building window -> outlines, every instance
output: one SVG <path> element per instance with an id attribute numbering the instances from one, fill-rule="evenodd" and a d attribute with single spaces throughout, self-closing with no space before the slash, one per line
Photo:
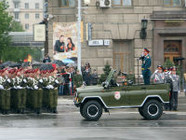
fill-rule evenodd
<path id="1" fill-rule="evenodd" d="M 59 0 L 59 3 L 60 7 L 75 7 L 76 2 L 74 1 L 76 0 Z"/>
<path id="2" fill-rule="evenodd" d="M 118 6 L 131 6 L 132 4 L 131 0 L 113 0 L 113 5 Z"/>
<path id="3" fill-rule="evenodd" d="M 25 3 L 25 9 L 29 9 L 29 3 Z"/>
<path id="4" fill-rule="evenodd" d="M 39 9 L 39 3 L 35 3 L 35 9 Z"/>
<path id="5" fill-rule="evenodd" d="M 27 12 L 25 15 L 25 19 L 29 19 L 29 14 Z"/>
<path id="6" fill-rule="evenodd" d="M 16 20 L 19 19 L 19 13 L 14 13 L 14 16 Z"/>
<path id="7" fill-rule="evenodd" d="M 19 8 L 19 3 L 18 2 L 14 2 L 14 8 L 16 8 L 14 9 Z"/>
<path id="8" fill-rule="evenodd" d="M 40 14 L 35 14 L 35 19 L 39 19 L 40 18 Z"/>
<path id="9" fill-rule="evenodd" d="M 181 0 L 164 0 L 164 5 L 167 6 L 174 6 L 172 7 L 177 6 L 181 6 Z"/>
<path id="10" fill-rule="evenodd" d="M 25 29 L 28 30 L 29 28 L 29 24 L 25 24 Z"/>

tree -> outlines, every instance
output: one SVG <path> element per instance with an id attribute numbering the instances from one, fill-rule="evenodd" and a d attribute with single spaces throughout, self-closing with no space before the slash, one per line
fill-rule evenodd
<path id="1" fill-rule="evenodd" d="M 168 59 L 166 59 L 165 63 L 163 65 L 164 68 L 169 68 L 174 66 L 174 64 Z"/>
<path id="2" fill-rule="evenodd" d="M 111 68 L 109 64 L 107 63 L 103 69 L 104 73 L 102 75 L 101 73 L 100 81 L 101 83 L 105 81 L 111 70 Z"/>
<path id="3" fill-rule="evenodd" d="M 0 60 L 3 60 L 3 58 L 6 54 L 5 52 L 8 48 L 10 46 L 11 40 L 9 36 L 8 35 L 8 34 L 11 30 L 11 26 L 12 18 L 8 13 L 6 10 L 8 7 L 7 2 L 6 4 L 6 0 L 4 0 L 0 2 Z"/>
<path id="4" fill-rule="evenodd" d="M 11 24 L 11 31 L 14 32 L 24 32 L 25 30 L 24 31 L 23 27 L 21 23 L 14 20 L 13 20 Z"/>
<path id="5" fill-rule="evenodd" d="M 39 61 L 41 60 L 41 49 L 39 48 L 32 48 L 28 47 L 24 46 L 26 47 L 8 47 L 8 51 L 6 51 L 6 55 L 4 55 L 3 60 L 6 61 L 22 62 L 23 62 L 23 61 L 28 55 L 29 54 L 31 55 L 34 60 Z M 17 55 L 18 54 L 20 55 Z"/>

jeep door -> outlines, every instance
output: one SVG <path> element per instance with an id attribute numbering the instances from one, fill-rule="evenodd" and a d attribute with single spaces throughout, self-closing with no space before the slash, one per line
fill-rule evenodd
<path id="1" fill-rule="evenodd" d="M 141 105 L 146 97 L 146 85 L 134 85 L 132 86 L 128 86 L 125 88 L 126 92 L 128 92 L 127 97 L 129 101 L 128 101 L 130 106 L 136 106 Z"/>
<path id="2" fill-rule="evenodd" d="M 112 88 L 108 90 L 107 89 L 107 94 L 109 94 L 109 102 L 107 102 L 107 106 L 110 107 L 118 107 L 125 106 L 129 105 L 129 100 L 128 96 L 129 97 L 127 94 L 129 93 L 127 91 L 123 90 L 123 87 L 114 87 Z"/>

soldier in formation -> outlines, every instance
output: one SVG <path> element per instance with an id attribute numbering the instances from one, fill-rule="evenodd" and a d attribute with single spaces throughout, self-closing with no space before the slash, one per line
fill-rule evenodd
<path id="1" fill-rule="evenodd" d="M 178 101 L 178 93 L 180 93 L 180 79 L 179 75 L 176 74 L 176 69 L 177 71 L 176 67 L 173 67 L 171 70 L 171 74 L 170 72 L 169 76 L 172 82 L 172 89 L 170 101 L 170 110 L 172 110 L 177 111 Z"/>

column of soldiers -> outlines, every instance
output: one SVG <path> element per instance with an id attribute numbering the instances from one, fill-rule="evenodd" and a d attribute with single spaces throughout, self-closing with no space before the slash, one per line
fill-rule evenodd
<path id="1" fill-rule="evenodd" d="M 179 83 L 180 79 L 179 77 L 176 73 L 176 69 L 177 70 L 175 66 L 170 68 L 170 69 L 165 68 L 165 70 L 162 65 L 158 65 L 157 68 L 157 70 L 151 75 L 151 79 L 152 79 L 154 83 L 170 83 L 171 85 L 170 99 L 170 103 L 169 106 L 165 106 L 165 109 L 173 110 L 176 111 L 177 110 L 178 102 L 178 94 L 180 91 L 180 81 Z"/>
<path id="2" fill-rule="evenodd" d="M 7 68 L 0 70 L 0 90 L 4 90 L 8 88 L 9 89 L 13 88 L 17 89 L 26 88 L 31 88 L 36 89 L 40 86 L 39 83 L 42 83 L 40 82 L 44 80 L 42 79 L 47 79 L 47 81 L 46 86 L 47 84 L 46 88 L 53 88 L 55 87 L 51 87 L 53 86 L 57 83 L 59 83 L 59 82 L 58 78 L 56 74 L 57 74 L 57 70 L 55 68 L 50 70 L 40 70 L 36 68 L 37 69 L 24 68 L 26 69 L 20 68 L 21 69 L 15 68 Z M 9 86 L 5 86 L 8 84 L 9 84 Z M 28 81 L 31 80 L 32 78 L 32 81 Z M 51 85 L 48 87 L 47 86 L 49 85 Z M 5 82 L 8 81 L 7 83 Z M 28 83 L 31 82 L 33 83 Z M 43 88 L 42 86 L 41 88 Z"/>

